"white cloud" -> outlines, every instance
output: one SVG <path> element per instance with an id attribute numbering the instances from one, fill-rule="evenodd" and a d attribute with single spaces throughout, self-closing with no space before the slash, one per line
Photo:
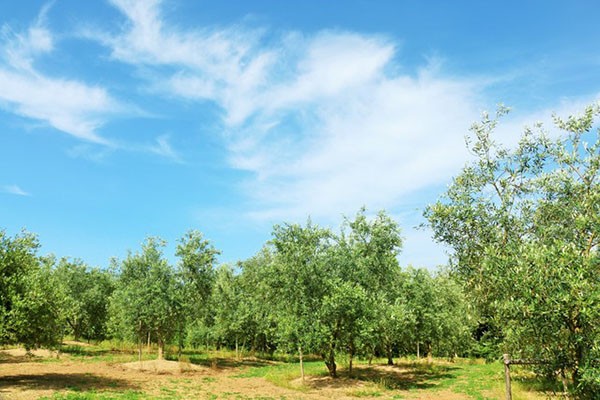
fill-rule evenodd
<path id="1" fill-rule="evenodd" d="M 128 19 L 127 29 L 120 35 L 110 37 L 105 34 L 89 34 L 112 48 L 112 58 L 135 65 L 158 66 L 168 66 L 172 68 L 170 76 L 157 86 L 176 95 L 193 99 L 206 99 L 215 100 L 224 105 L 228 115 L 228 120 L 233 124 L 240 122 L 249 115 L 253 108 L 243 111 L 249 104 L 239 96 L 248 96 L 261 86 L 268 70 L 275 60 L 271 52 L 258 49 L 259 32 L 238 29 L 234 27 L 227 29 L 213 30 L 205 29 L 196 31 L 182 32 L 168 26 L 164 23 L 160 14 L 160 1 L 141 2 L 126 0 L 113 0 L 111 1 Z"/>
<path id="2" fill-rule="evenodd" d="M 0 49 L 0 53 L 9 65 L 16 69 L 33 72 L 33 64 L 35 57 L 52 51 L 54 47 L 54 43 L 52 35 L 45 27 L 46 16 L 49 9 L 49 5 L 43 7 L 34 23 L 30 26 L 26 33 L 21 33 L 13 32 L 9 25 L 2 26 L 2 37 L 3 45 Z"/>
<path id="3" fill-rule="evenodd" d="M 96 132 L 103 123 L 107 115 L 118 111 L 122 107 L 107 92 L 104 88 L 93 86 L 74 80 L 47 76 L 38 70 L 35 65 L 37 57 L 51 52 L 54 48 L 54 40 L 52 34 L 44 25 L 48 7 L 42 9 L 37 19 L 25 33 L 13 32 L 8 25 L 3 26 L 0 44 L 0 106 L 6 110 L 27 118 L 42 121 L 58 130 L 83 140 L 107 145 L 108 141 Z"/>
<path id="4" fill-rule="evenodd" d="M 121 33 L 112 37 L 102 36 L 100 40 L 111 47 L 114 58 L 133 65 L 155 68 L 162 90 L 173 96 L 195 100 L 212 100 L 224 110 L 224 137 L 229 146 L 231 166 L 252 172 L 255 178 L 245 182 L 244 187 L 256 206 L 249 215 L 262 219 L 302 218 L 308 214 L 318 217 L 353 213 L 362 203 L 374 208 L 395 206 L 406 195 L 447 179 L 466 159 L 463 137 L 472 121 L 478 118 L 479 86 L 470 81 L 444 77 L 438 74 L 439 64 L 424 68 L 413 76 L 389 72 L 400 69 L 394 59 L 397 54 L 393 43 L 385 37 L 340 31 L 324 31 L 310 36 L 289 32 L 268 41 L 257 31 L 238 26 L 218 29 L 205 28 L 185 31 L 171 25 L 161 15 L 161 1 L 143 2 L 112 0 L 128 21 Z"/>
<path id="5" fill-rule="evenodd" d="M 309 214 L 328 223 L 338 220 L 341 214 L 351 215 L 363 204 L 372 209 L 399 207 L 409 197 L 431 202 L 431 192 L 426 199 L 420 195 L 449 181 L 469 159 L 463 140 L 473 122 L 479 120 L 482 109 L 490 107 L 485 98 L 486 89 L 504 77 L 456 77 L 444 75 L 443 61 L 436 57 L 418 71 L 410 71 L 402 63 L 394 42 L 385 36 L 339 31 L 325 31 L 310 35 L 289 31 L 278 36 L 240 26 L 183 30 L 164 19 L 159 0 L 144 3 L 131 0 L 111 0 L 128 20 L 121 34 L 98 37 L 104 44 L 111 47 L 113 59 L 154 71 L 149 86 L 176 98 L 202 102 L 211 100 L 223 110 L 223 137 L 229 149 L 229 162 L 233 167 L 252 173 L 241 185 L 252 204 L 246 215 L 258 221 L 304 220 Z M 409 226 L 413 250 L 422 242 L 420 254 L 429 254 L 443 263 L 443 253 L 430 250 L 435 247 L 424 232 L 414 233 Z M 520 127 L 508 137 L 515 141 L 522 131 Z"/>
<path id="6" fill-rule="evenodd" d="M 56 129 L 81 139 L 97 143 L 108 144 L 108 141 L 98 135 L 95 130 L 102 125 L 104 113 L 115 111 L 116 105 L 104 89 L 90 86 L 75 81 L 50 78 L 39 75 L 33 75 L 20 72 L 15 72 L 0 68 L 0 106 L 21 116 L 43 121 Z"/>
<path id="7" fill-rule="evenodd" d="M 15 184 L 11 184 L 13 185 L 8 185 L 2 186 L 2 192 L 10 194 L 20 196 L 31 196 L 31 194 L 23 190 L 22 188 Z"/>
<path id="8" fill-rule="evenodd" d="M 156 138 L 155 143 L 147 147 L 148 151 L 155 154 L 172 160 L 176 162 L 182 162 L 180 155 L 173 149 L 169 141 L 169 135 L 161 135 Z"/>

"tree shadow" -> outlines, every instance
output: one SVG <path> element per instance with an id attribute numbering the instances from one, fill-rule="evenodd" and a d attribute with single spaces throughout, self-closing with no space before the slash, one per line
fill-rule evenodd
<path id="1" fill-rule="evenodd" d="M 87 373 L 72 373 L 68 374 L 62 373 L 42 373 L 40 374 L 19 374 L 2 376 L 0 380 L 0 394 L 7 391 L 10 388 L 17 388 L 21 390 L 102 390 L 110 389 L 113 390 L 133 390 L 141 388 L 123 379 L 109 378 Z"/>
<path id="2" fill-rule="evenodd" d="M 71 345 L 69 346 L 65 346 L 61 348 L 61 353 L 67 354 L 72 356 L 81 357 L 96 357 L 103 356 L 109 354 L 134 354 L 135 352 L 131 351 L 127 351 L 106 349 L 102 349 L 88 348 L 80 346 L 75 346 Z"/>
<path id="3" fill-rule="evenodd" d="M 549 397 L 561 395 L 564 390 L 563 382 L 559 378 L 558 376 L 541 376 L 535 375 L 531 369 L 522 366 L 521 368 L 516 370 L 511 367 L 511 379 L 513 383 L 517 383 L 528 391 L 531 391 L 543 393 Z M 573 385 L 572 381 L 568 379 L 567 383 L 569 390 L 572 389 Z"/>
<path id="4" fill-rule="evenodd" d="M 234 369 L 246 367 L 262 367 L 271 366 L 279 363 L 274 361 L 261 359 L 254 357 L 245 357 L 238 360 L 228 357 L 214 357 L 206 358 L 206 353 L 200 353 L 186 352 L 182 355 L 192 364 L 197 365 L 217 370 L 222 369 Z M 176 355 L 169 355 L 165 358 L 172 361 L 180 361 Z"/>
<path id="5" fill-rule="evenodd" d="M 19 356 L 8 354 L 4 352 L 0 352 L 0 363 L 5 364 L 16 364 L 35 361 L 41 357 L 23 355 L 23 356 L 19 355 Z"/>
<path id="6" fill-rule="evenodd" d="M 437 365 L 406 363 L 402 363 L 390 366 L 386 365 L 358 366 L 354 369 L 353 374 L 350 376 L 347 371 L 342 371 L 341 376 L 350 379 L 374 383 L 390 390 L 398 390 L 427 389 L 437 387 L 442 380 L 456 378 L 458 367 L 442 365 Z"/>

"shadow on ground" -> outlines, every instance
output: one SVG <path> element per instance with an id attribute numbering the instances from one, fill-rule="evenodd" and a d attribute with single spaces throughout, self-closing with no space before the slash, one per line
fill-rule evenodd
<path id="1" fill-rule="evenodd" d="M 327 387 L 338 388 L 352 384 L 357 381 L 369 382 L 383 386 L 388 389 L 395 390 L 426 389 L 436 387 L 442 380 L 456 378 L 459 368 L 450 366 L 437 366 L 422 364 L 398 364 L 400 365 L 389 366 L 385 365 L 359 366 L 355 368 L 351 377 L 347 371 L 341 371 L 339 379 L 332 379 L 328 377 L 316 377 L 310 380 L 309 385 L 317 389 Z"/>
<path id="2" fill-rule="evenodd" d="M 40 358 L 41 357 L 29 356 L 16 356 L 8 354 L 4 352 L 0 352 L 0 363 L 7 364 L 15 364 L 34 361 Z"/>
<path id="3" fill-rule="evenodd" d="M 278 362 L 251 357 L 245 357 L 239 360 L 223 357 L 214 357 L 207 360 L 204 355 L 198 355 L 186 353 L 184 358 L 193 364 L 202 366 L 216 370 L 225 369 L 234 369 L 242 367 L 264 367 L 279 364 Z M 167 359 L 173 361 L 180 361 L 176 355 L 167 356 Z"/>
<path id="4" fill-rule="evenodd" d="M 139 389 L 138 385 L 133 385 L 125 380 L 104 377 L 86 373 L 71 373 L 67 374 L 55 373 L 44 373 L 42 374 L 19 374 L 2 376 L 0 380 L 0 393 L 5 392 L 7 388 L 25 390 L 89 390 L 94 389 L 98 390 L 109 389 L 119 390 L 132 389 Z"/>

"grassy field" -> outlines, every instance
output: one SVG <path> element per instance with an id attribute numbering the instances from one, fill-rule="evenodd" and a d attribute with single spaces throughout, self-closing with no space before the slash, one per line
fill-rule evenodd
<path id="1" fill-rule="evenodd" d="M 425 360 L 401 359 L 393 366 L 386 366 L 381 359 L 369 366 L 366 362 L 358 361 L 353 376 L 349 376 L 344 360 L 340 360 L 340 378 L 329 379 L 324 363 L 315 359 L 305 363 L 306 379 L 301 381 L 298 363 L 263 359 L 246 355 L 238 361 L 231 352 L 186 352 L 180 360 L 153 361 L 154 354 L 145 354 L 142 363 L 137 362 L 137 353 L 132 349 L 112 345 L 94 346 L 79 344 L 64 346 L 60 359 L 47 352 L 38 352 L 33 358 L 18 349 L 0 351 L 0 399 L 32 399 L 37 398 L 58 400 L 95 399 L 276 399 L 430 399 L 443 400 L 466 399 L 504 399 L 503 367 L 501 363 L 485 363 L 479 360 L 435 360 L 431 364 Z M 540 389 L 544 386 L 523 370 L 514 372 L 513 399 L 545 399 L 549 396 Z"/>

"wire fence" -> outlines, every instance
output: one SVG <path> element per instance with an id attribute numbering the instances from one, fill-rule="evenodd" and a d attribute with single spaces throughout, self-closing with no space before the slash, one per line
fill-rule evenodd
<path id="1" fill-rule="evenodd" d="M 510 365 L 554 365 L 562 367 L 563 369 L 572 366 L 564 363 L 556 363 L 555 361 L 544 359 L 511 359 L 508 354 L 504 354 L 503 359 L 505 375 L 506 400 L 512 400 L 511 380 L 510 371 Z M 566 377 L 562 373 L 561 377 L 563 385 L 563 395 L 566 399 L 569 397 Z M 600 365 L 600 359 L 586 360 L 590 365 Z"/>

